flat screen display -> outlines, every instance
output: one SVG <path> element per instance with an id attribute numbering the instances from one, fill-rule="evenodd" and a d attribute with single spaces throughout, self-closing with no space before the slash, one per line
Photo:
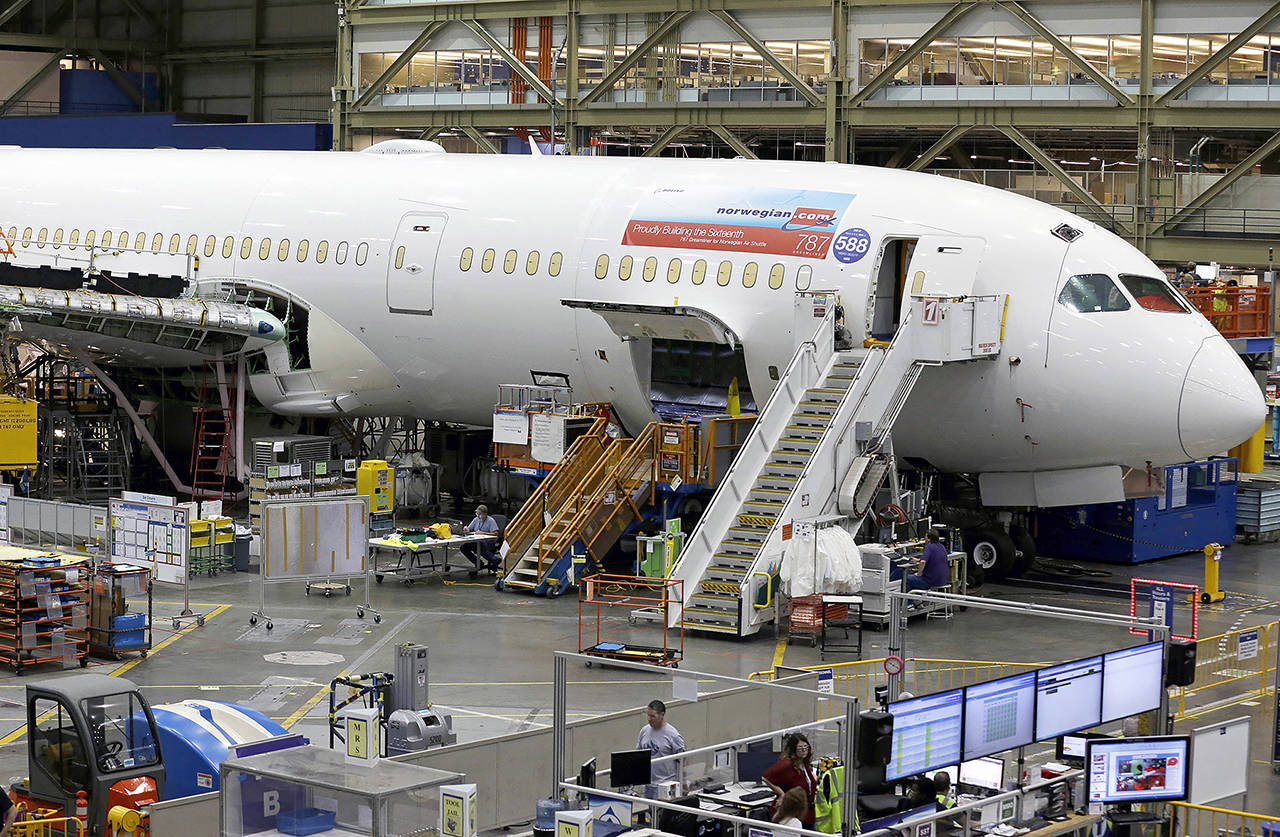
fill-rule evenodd
<path id="1" fill-rule="evenodd" d="M 975 760 L 965 762 L 960 765 L 959 774 L 959 784 L 1000 792 L 1002 788 L 1004 771 L 1004 760 L 994 758 L 980 758 Z"/>
<path id="2" fill-rule="evenodd" d="M 1162 642 L 1154 642 L 1132 648 L 1111 652 L 1103 656 L 1103 668 L 1102 723 L 1113 721 L 1157 709 L 1160 705 L 1163 682 L 1164 646 Z"/>
<path id="3" fill-rule="evenodd" d="M 1086 746 L 1086 765 L 1089 801 L 1113 804 L 1181 800 L 1186 798 L 1190 772 L 1188 762 L 1189 736 L 1163 736 L 1145 738 L 1090 740 Z"/>
<path id="4" fill-rule="evenodd" d="M 1098 725 L 1101 721 L 1102 673 L 1102 656 L 1096 656 L 1037 670 L 1036 675 L 1036 740 L 1048 740 L 1066 733 Z"/>
<path id="5" fill-rule="evenodd" d="M 894 718 L 890 759 L 886 771 L 886 780 L 890 781 L 961 762 L 963 711 L 963 689 L 956 690 L 890 703 L 886 709 Z"/>
<path id="6" fill-rule="evenodd" d="M 1034 671 L 966 687 L 964 701 L 964 760 L 970 760 L 1030 744 L 1035 741 L 1035 712 L 1036 680 Z"/>

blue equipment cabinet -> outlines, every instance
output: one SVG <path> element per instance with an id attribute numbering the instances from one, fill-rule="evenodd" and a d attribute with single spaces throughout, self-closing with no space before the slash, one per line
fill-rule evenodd
<path id="1" fill-rule="evenodd" d="M 1036 547 L 1040 556 L 1121 564 L 1135 564 L 1179 554 L 1200 551 L 1208 543 L 1231 544 L 1235 541 L 1238 470 L 1238 461 L 1232 457 L 1165 466 L 1163 484 L 1155 483 L 1151 496 L 1137 496 L 1121 502 L 1084 505 L 1039 510 L 1034 514 Z"/>

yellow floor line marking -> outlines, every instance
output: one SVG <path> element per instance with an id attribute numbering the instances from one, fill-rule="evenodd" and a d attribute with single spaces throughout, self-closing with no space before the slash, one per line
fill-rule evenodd
<path id="1" fill-rule="evenodd" d="M 193 623 L 150 649 L 148 654 L 153 654 L 167 647 L 199 626 Z M 107 676 L 118 677 L 142 662 L 144 658 L 140 656 L 129 660 L 106 674 Z M 27 728 L 25 723 L 12 732 L 0 739 L 0 746 L 11 744 L 18 740 L 26 733 Z M 205 616 L 206 621 L 229 609 L 232 605 L 222 604 Z"/>
<path id="2" fill-rule="evenodd" d="M 225 607 L 230 606 L 223 603 L 203 602 L 194 602 L 168 601 L 154 600 L 153 604 L 169 605 L 182 607 L 183 606 L 210 607 Z"/>
<path id="3" fill-rule="evenodd" d="M 779 638 L 775 647 L 772 663 L 772 668 L 775 669 L 782 664 L 787 646 L 787 637 L 785 636 Z"/>

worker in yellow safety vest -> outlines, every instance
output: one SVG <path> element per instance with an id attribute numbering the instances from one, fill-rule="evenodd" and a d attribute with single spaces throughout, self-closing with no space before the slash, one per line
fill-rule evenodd
<path id="1" fill-rule="evenodd" d="M 940 771 L 934 774 L 933 779 L 936 795 L 937 808 L 940 812 L 955 807 L 956 801 L 950 792 L 950 777 L 946 772 Z"/>
<path id="2" fill-rule="evenodd" d="M 845 767 L 834 759 L 823 759 L 819 766 L 819 774 L 814 798 L 815 830 L 824 833 L 837 834 L 841 833 L 843 824 L 843 796 L 845 776 Z M 853 833 L 861 831 L 856 809 L 853 813 Z"/>

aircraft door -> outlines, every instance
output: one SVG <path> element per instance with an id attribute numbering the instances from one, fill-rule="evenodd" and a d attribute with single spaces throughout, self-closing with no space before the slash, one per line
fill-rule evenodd
<path id="1" fill-rule="evenodd" d="M 985 240 L 977 237 L 926 235 L 919 239 L 912 254 L 906 276 L 906 292 L 908 296 L 959 297 L 972 295 L 978 271 L 986 246 Z"/>
<path id="2" fill-rule="evenodd" d="M 434 279 L 438 252 L 447 222 L 447 215 L 440 213 L 426 213 L 416 212 L 407 214 L 400 221 L 392 247 L 388 266 L 386 294 L 389 311 L 431 315 L 434 302 Z"/>

